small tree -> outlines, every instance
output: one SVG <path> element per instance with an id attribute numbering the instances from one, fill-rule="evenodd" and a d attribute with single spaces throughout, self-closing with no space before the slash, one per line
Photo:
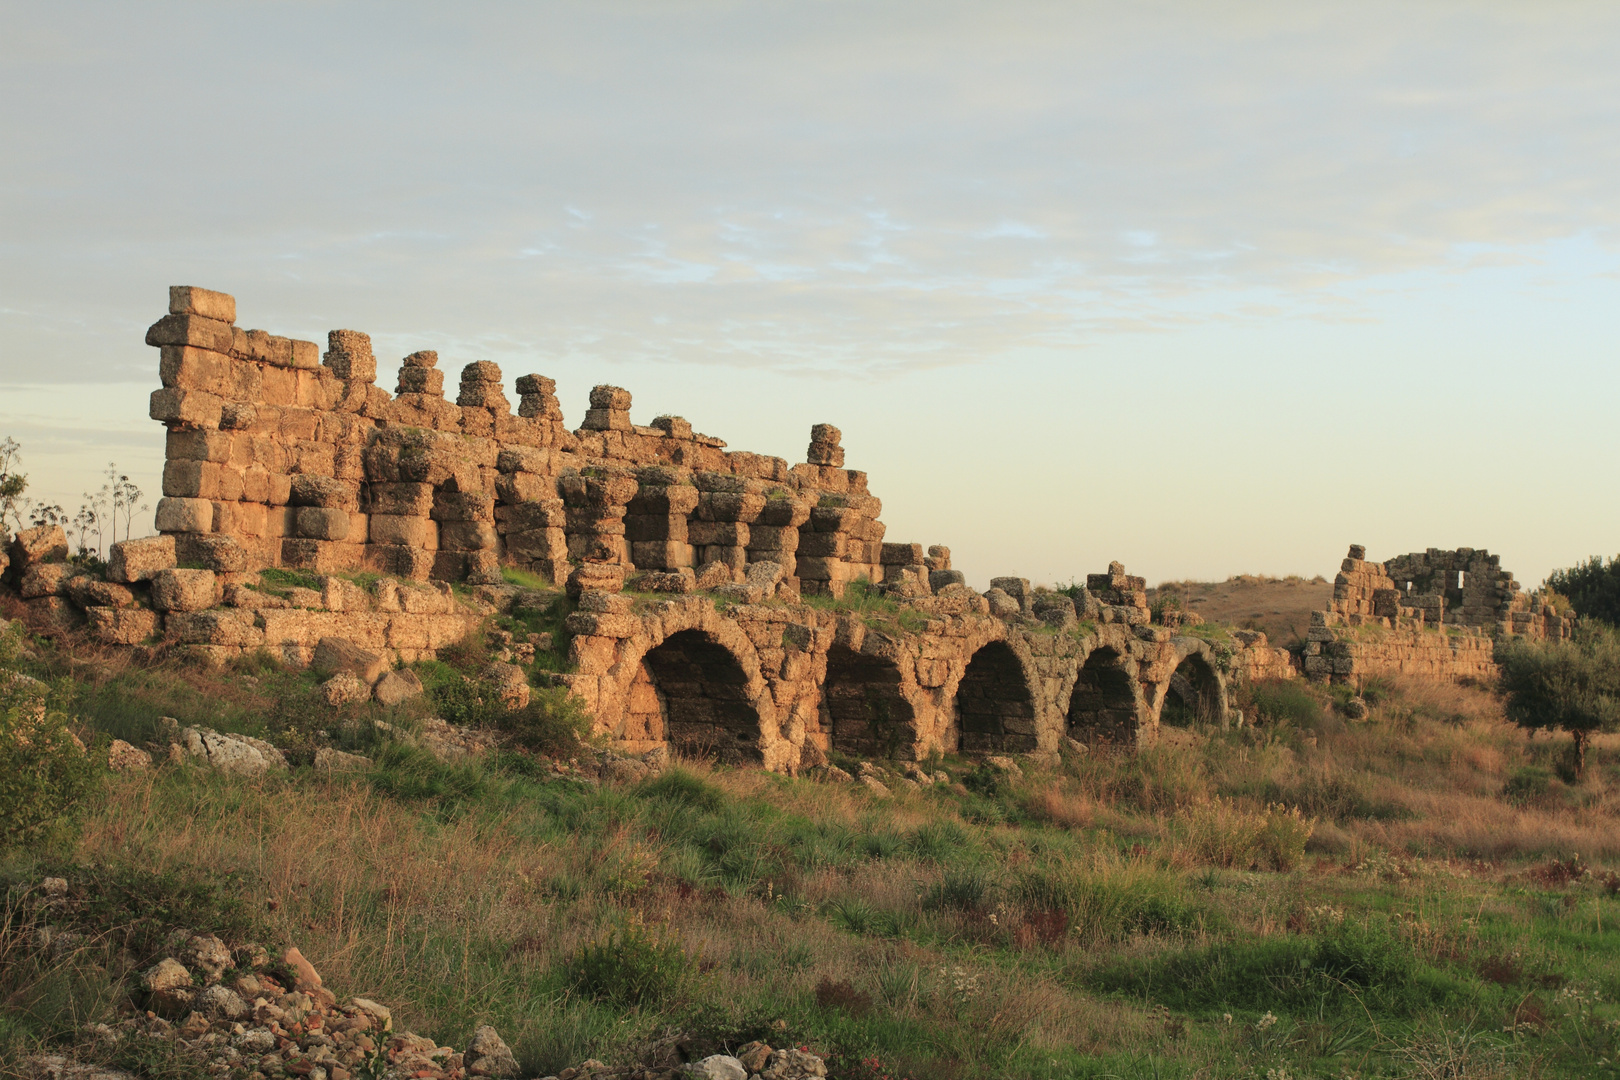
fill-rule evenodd
<path id="1" fill-rule="evenodd" d="M 20 444 L 8 436 L 0 444 L 0 533 L 6 529 L 8 521 L 13 528 L 20 530 L 23 526 L 22 511 L 25 505 L 23 494 L 27 486 L 27 476 L 16 471 L 20 464 Z"/>
<path id="2" fill-rule="evenodd" d="M 1588 742 L 1592 734 L 1620 730 L 1620 638 L 1613 629 L 1587 624 L 1570 641 L 1544 642 L 1517 641 L 1505 648 L 1501 660 L 1501 686 L 1507 695 L 1507 715 L 1513 722 L 1529 730 L 1562 729 L 1573 737 L 1573 770 L 1577 780 L 1584 775 Z"/>
<path id="3" fill-rule="evenodd" d="M 1598 619 L 1612 626 L 1620 627 L 1620 559 L 1592 556 L 1589 560 L 1571 568 L 1554 571 L 1547 579 L 1547 587 L 1567 597 L 1578 615 Z"/>

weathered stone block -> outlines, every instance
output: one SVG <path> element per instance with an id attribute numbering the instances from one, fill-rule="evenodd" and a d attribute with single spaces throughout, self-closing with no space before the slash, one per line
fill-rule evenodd
<path id="1" fill-rule="evenodd" d="M 428 367 L 405 366 L 400 369 L 396 393 L 415 393 L 443 396 L 444 372 Z"/>
<path id="2" fill-rule="evenodd" d="M 160 532 L 181 533 L 206 533 L 213 531 L 214 519 L 214 503 L 206 499 L 194 498 L 163 498 L 158 502 L 155 518 L 155 526 Z"/>
<path id="3" fill-rule="evenodd" d="M 53 563 L 38 563 L 28 566 L 21 576 L 19 584 L 19 592 L 23 599 L 32 599 L 63 594 L 69 579 L 84 572 L 70 564 L 57 562 Z"/>
<path id="4" fill-rule="evenodd" d="M 151 602 L 156 609 L 167 612 L 187 612 L 205 610 L 219 603 L 221 592 L 217 577 L 213 571 L 193 569 L 166 569 L 158 572 L 152 579 Z"/>
<path id="5" fill-rule="evenodd" d="M 427 517 L 413 517 L 373 514 L 368 519 L 368 537 L 370 544 L 401 545 L 432 550 L 438 548 L 438 524 Z"/>
<path id="6" fill-rule="evenodd" d="M 345 511 L 320 506 L 302 506 L 297 509 L 297 535 L 302 538 L 318 540 L 339 541 L 346 539 L 349 533 L 349 516 Z"/>
<path id="7" fill-rule="evenodd" d="M 109 580 L 120 582 L 148 581 L 160 571 L 175 566 L 176 560 L 174 536 L 154 536 L 115 543 L 110 550 L 107 573 Z"/>
<path id="8" fill-rule="evenodd" d="M 299 474 L 290 478 L 289 503 L 296 506 L 333 508 L 345 511 L 356 511 L 360 508 L 359 485 L 352 481 L 338 479 L 330 476 Z"/>
<path id="9" fill-rule="evenodd" d="M 464 551 L 493 550 L 499 547 L 499 540 L 493 523 L 481 521 L 446 521 L 439 524 L 439 547 L 445 551 Z"/>
<path id="10" fill-rule="evenodd" d="M 169 286 L 169 312 L 173 315 L 191 315 L 228 324 L 234 323 L 236 319 L 236 299 L 229 294 L 192 286 Z"/>
<path id="11" fill-rule="evenodd" d="M 148 329 L 145 343 L 152 346 L 192 346 L 220 353 L 231 353 L 234 343 L 233 329 L 228 321 L 207 318 L 194 314 L 170 314 L 160 319 Z"/>
<path id="12" fill-rule="evenodd" d="M 159 631 L 159 616 L 155 611 L 137 608 L 99 607 L 86 607 L 86 614 L 91 634 L 99 641 L 109 645 L 132 646 L 144 643 Z"/>
<path id="13" fill-rule="evenodd" d="M 217 395 L 201 391 L 175 388 L 163 388 L 152 393 L 149 405 L 150 418 L 164 423 L 181 424 L 207 428 L 218 428 L 224 403 Z"/>

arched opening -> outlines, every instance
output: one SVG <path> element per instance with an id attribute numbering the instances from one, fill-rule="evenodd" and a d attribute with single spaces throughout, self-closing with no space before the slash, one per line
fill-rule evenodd
<path id="1" fill-rule="evenodd" d="M 888 660 L 857 653 L 843 646 L 835 646 L 829 651 L 820 709 L 822 727 L 835 750 L 876 758 L 908 757 L 917 740 L 912 706 L 900 693 L 901 676 L 898 667 Z"/>
<path id="2" fill-rule="evenodd" d="M 1089 744 L 1135 745 L 1137 726 L 1137 694 L 1132 675 L 1125 668 L 1120 654 L 1110 647 L 1093 650 L 1082 668 L 1070 698 L 1067 720 L 1070 737 Z"/>
<path id="3" fill-rule="evenodd" d="M 957 689 L 955 711 L 961 751 L 971 753 L 1026 753 L 1036 750 L 1035 706 L 1018 657 L 1004 642 L 993 642 L 975 652 Z"/>
<path id="4" fill-rule="evenodd" d="M 661 716 L 664 735 L 675 750 L 697 756 L 711 756 L 724 763 L 761 763 L 761 718 L 748 696 L 748 677 L 734 655 L 700 631 L 688 630 L 674 634 L 644 656 L 643 665 Z M 633 713 L 637 702 L 633 688 L 631 705 Z M 646 694 L 641 691 L 641 705 L 646 705 Z"/>
<path id="5" fill-rule="evenodd" d="M 1161 723 L 1179 727 L 1188 727 L 1221 722 L 1224 718 L 1221 687 L 1216 674 L 1202 655 L 1195 653 L 1183 660 L 1172 675 L 1166 693 L 1160 716 Z"/>

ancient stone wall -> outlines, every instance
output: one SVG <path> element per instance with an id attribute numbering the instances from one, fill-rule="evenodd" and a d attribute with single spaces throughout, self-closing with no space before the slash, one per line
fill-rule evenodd
<path id="1" fill-rule="evenodd" d="M 748 566 L 766 561 L 782 568 L 775 589 L 839 596 L 853 580 L 910 577 L 928 584 L 920 545 L 882 545 L 881 503 L 867 489 L 865 473 L 845 468 L 839 429 L 822 423 L 813 427 L 805 463 L 731 450 L 678 417 L 660 417 L 649 427 L 630 422 L 630 392 L 610 385 L 593 388 L 580 429 L 568 431 L 552 380 L 534 373 L 518 378 L 519 407 L 514 415 L 497 366 L 484 360 L 463 367 L 454 403 L 447 399 L 436 353 L 421 350 L 403 358 L 395 396 L 375 385 L 377 366 L 368 335 L 347 329 L 330 332 L 324 355 L 316 344 L 237 327 L 235 298 L 199 288 L 174 287 L 169 312 L 148 331 L 147 342 L 159 348 L 162 388 L 152 395 L 151 414 L 170 429 L 157 531 L 175 538 L 179 561 L 227 574 L 286 567 L 325 573 L 367 570 L 413 579 L 498 584 L 502 565 L 530 570 L 559 583 L 583 565 L 598 579 L 654 571 L 650 586 L 678 592 L 692 588 L 701 569 L 708 583 L 746 584 Z"/>

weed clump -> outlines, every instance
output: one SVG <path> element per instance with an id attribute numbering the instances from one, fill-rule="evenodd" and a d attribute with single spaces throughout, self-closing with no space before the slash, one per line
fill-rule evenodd
<path id="1" fill-rule="evenodd" d="M 666 929 L 647 926 L 632 914 L 577 950 L 566 963 L 566 982 L 572 990 L 590 999 L 624 1008 L 656 1007 L 672 999 L 697 974 L 697 966 L 679 943 Z"/>

